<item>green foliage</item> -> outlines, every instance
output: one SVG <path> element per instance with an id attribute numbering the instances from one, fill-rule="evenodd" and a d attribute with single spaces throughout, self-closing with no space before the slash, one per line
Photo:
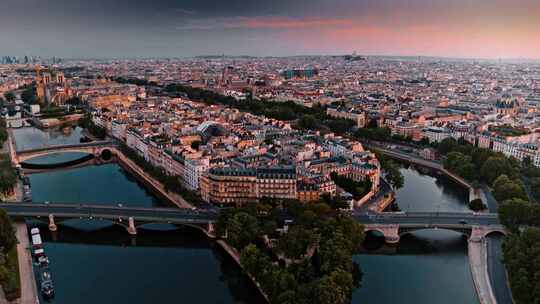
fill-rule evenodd
<path id="1" fill-rule="evenodd" d="M 384 168 L 386 179 L 394 189 L 398 189 L 404 186 L 404 178 L 399 169 L 399 167 L 396 163 L 391 160 L 389 160 L 383 163 L 382 166 L 383 170 Z"/>
<path id="2" fill-rule="evenodd" d="M 501 175 L 504 174 L 513 179 L 519 177 L 519 170 L 518 172 L 519 165 L 511 161 L 507 158 L 502 155 L 494 155 L 496 156 L 491 156 L 485 161 L 480 170 L 481 175 L 484 181 L 489 184 L 493 184 L 496 179 Z"/>
<path id="3" fill-rule="evenodd" d="M 255 240 L 258 234 L 259 230 L 259 225 L 257 219 L 253 216 L 244 212 L 240 212 L 235 214 L 228 220 L 227 225 L 227 239 L 230 244 L 234 247 L 238 248 L 242 248 Z"/>
<path id="4" fill-rule="evenodd" d="M 525 182 L 530 186 L 531 193 L 536 201 L 540 201 L 540 168 L 535 167 L 530 158 L 525 158 L 522 163 L 522 167 L 521 172 L 525 178 Z"/>
<path id="5" fill-rule="evenodd" d="M 37 104 L 38 102 L 38 100 L 36 90 L 34 86 L 27 86 L 21 94 L 21 98 L 25 104 L 30 104 L 28 105 Z"/>
<path id="6" fill-rule="evenodd" d="M 17 251 L 16 245 L 17 241 L 12 221 L 4 210 L 0 208 L 0 284 L 5 292 L 7 300 L 13 300 L 20 297 L 20 288 L 19 275 Z"/>
<path id="7" fill-rule="evenodd" d="M 502 224 L 512 231 L 517 232 L 520 227 L 524 225 L 540 225 L 540 205 L 530 203 L 522 199 L 515 198 L 503 202 L 498 208 L 499 217 Z"/>
<path id="8" fill-rule="evenodd" d="M 8 134 L 6 126 L 6 122 L 4 119 L 0 118 L 0 146 L 4 144 L 4 143 L 8 138 Z"/>
<path id="9" fill-rule="evenodd" d="M 267 209 L 254 206 L 225 210 L 218 219 L 216 226 L 218 233 L 227 231 L 227 243 L 240 244 L 241 262 L 245 270 L 254 277 L 273 303 L 349 303 L 353 289 L 359 286 L 361 275 L 358 265 L 352 262 L 352 254 L 358 248 L 363 239 L 363 226 L 350 217 L 334 212 L 328 205 L 321 203 L 304 205 L 295 200 L 274 204 L 275 209 L 262 215 L 259 211 Z M 268 248 L 261 248 L 254 244 L 261 244 L 259 236 L 267 229 L 258 229 L 269 223 L 271 228 L 284 216 L 293 219 L 293 224 L 290 225 L 288 233 L 279 235 L 273 250 L 294 261 L 288 264 L 274 262 Z M 306 255 L 309 247 L 317 250 L 310 259 Z M 269 202 L 265 202 L 265 206 L 270 206 Z"/>
<path id="10" fill-rule="evenodd" d="M 344 134 L 349 131 L 355 125 L 353 121 L 339 118 L 333 118 L 326 115 L 325 109 L 317 104 L 310 108 L 295 103 L 291 101 L 283 102 L 271 102 L 263 100 L 238 101 L 232 97 L 222 95 L 213 91 L 174 84 L 166 85 L 164 89 L 169 95 L 176 96 L 186 96 L 190 99 L 208 104 L 219 104 L 238 109 L 241 111 L 285 121 L 296 121 L 298 127 L 303 129 L 316 130 L 326 132 L 330 131 L 339 134 Z"/>
<path id="11" fill-rule="evenodd" d="M 9 302 L 21 297 L 20 278 L 18 260 L 17 249 L 15 245 L 6 253 L 0 253 L 0 284 L 5 293 L 5 297 Z"/>
<path id="12" fill-rule="evenodd" d="M 13 190 L 13 188 L 17 182 L 17 175 L 14 169 L 11 165 L 11 162 L 8 154 L 0 154 L 0 192 L 7 194 L 11 193 Z"/>
<path id="13" fill-rule="evenodd" d="M 315 245 L 318 240 L 318 237 L 312 230 L 306 229 L 300 226 L 296 226 L 291 228 L 288 232 L 279 239 L 277 245 L 277 252 L 284 254 L 285 257 L 291 259 L 299 259 L 303 257 L 307 250 L 309 246 Z"/>
<path id="14" fill-rule="evenodd" d="M 317 122 L 316 118 L 312 115 L 306 114 L 308 115 L 304 115 L 299 119 L 298 124 L 298 126 L 303 129 L 315 129 L 317 126 Z"/>
<path id="15" fill-rule="evenodd" d="M 12 250 L 15 246 L 17 242 L 15 235 L 15 233 L 12 222 L 4 209 L 0 209 L 0 247 L 3 253 L 7 253 Z"/>
<path id="16" fill-rule="evenodd" d="M 187 189 L 183 187 L 178 176 L 170 176 L 166 174 L 162 168 L 154 167 L 153 165 L 137 154 L 137 152 L 133 150 L 124 144 L 119 145 L 119 150 L 127 157 L 137 164 L 141 168 L 162 184 L 163 184 L 166 191 L 175 193 L 181 195 L 184 199 L 192 204 L 199 204 L 201 200 L 200 196 L 195 192 Z"/>
<path id="17" fill-rule="evenodd" d="M 515 233 L 508 236 L 505 240 L 503 244 L 504 262 L 509 275 L 510 284 L 516 304 L 540 303 L 540 229 L 530 227 L 520 234 Z"/>
<path id="18" fill-rule="evenodd" d="M 472 161 L 472 157 L 463 154 L 459 152 L 451 152 L 447 154 L 447 155 L 443 163 L 445 168 L 457 174 L 467 180 L 474 180 L 478 178 L 477 172 L 474 165 Z"/>
<path id="19" fill-rule="evenodd" d="M 391 139 L 391 130 L 386 127 L 382 128 L 376 127 L 374 128 L 361 128 L 357 130 L 354 134 L 355 137 L 361 139 L 368 139 L 380 141 L 386 141 L 390 139 Z"/>
<path id="20" fill-rule="evenodd" d="M 518 197 L 523 197 L 524 192 L 522 183 L 519 181 L 520 177 L 519 167 L 521 166 L 517 160 L 505 157 L 503 154 L 494 152 L 490 150 L 475 147 L 462 139 L 457 141 L 452 138 L 445 138 L 438 146 L 438 152 L 445 156 L 443 163 L 444 167 L 462 177 L 470 182 L 475 182 L 479 181 L 492 185 L 499 176 L 506 175 L 509 179 L 514 180 L 514 185 L 508 185 L 513 187 L 514 193 L 521 192 Z M 500 197 L 501 200 L 512 198 L 512 196 Z"/>
<path id="21" fill-rule="evenodd" d="M 522 128 L 517 128 L 510 125 L 504 124 L 506 125 L 497 126 L 493 126 L 493 125 L 489 127 L 489 131 L 494 132 L 495 132 L 499 135 L 504 137 L 509 136 L 520 136 L 525 135 L 530 133 L 530 130 Z"/>
<path id="22" fill-rule="evenodd" d="M 10 91 L 10 92 L 5 93 L 4 95 L 5 99 L 9 102 L 14 102 L 16 98 L 15 94 L 14 93 Z"/>
<path id="23" fill-rule="evenodd" d="M 191 143 L 191 148 L 195 150 L 198 150 L 201 144 L 201 141 L 195 141 Z"/>
<path id="24" fill-rule="evenodd" d="M 90 113 L 86 113 L 83 117 L 79 119 L 79 126 L 88 130 L 91 134 L 100 139 L 105 139 L 107 135 L 107 130 L 94 124 L 92 120 L 92 116 Z"/>
<path id="25" fill-rule="evenodd" d="M 528 198 L 525 192 L 524 188 L 521 183 L 517 181 L 515 182 L 509 179 L 507 175 L 501 174 L 493 183 L 493 194 L 495 198 L 499 201 L 504 201 L 515 198 L 519 198 L 525 200 Z"/>
<path id="26" fill-rule="evenodd" d="M 486 209 L 486 205 L 483 203 L 481 199 L 474 199 L 469 202 L 469 208 L 474 211 L 481 211 Z"/>
<path id="27" fill-rule="evenodd" d="M 358 182 L 344 176 L 337 175 L 335 172 L 330 175 L 334 183 L 346 191 L 352 194 L 355 200 L 361 199 L 364 196 L 372 189 L 372 183 L 368 178 L 364 181 Z"/>

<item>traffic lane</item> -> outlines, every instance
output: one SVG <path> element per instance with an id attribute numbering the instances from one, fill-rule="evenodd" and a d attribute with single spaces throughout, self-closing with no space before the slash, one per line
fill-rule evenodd
<path id="1" fill-rule="evenodd" d="M 88 216 L 101 215 L 121 217 L 137 217 L 170 218 L 185 218 L 208 219 L 213 219 L 217 218 L 217 213 L 213 212 L 184 211 L 160 210 L 149 209 L 145 210 L 141 209 L 113 208 L 89 207 L 81 206 L 61 207 L 52 205 L 50 206 L 2 206 L 9 214 L 20 215 L 36 215 L 45 216 L 49 214 L 66 215 L 70 216 L 74 215 L 79 216 Z"/>
<path id="2" fill-rule="evenodd" d="M 490 282 L 495 298 L 499 304 L 507 304 L 513 303 L 510 287 L 508 285 L 507 273 L 504 265 L 502 261 L 503 257 L 502 250 L 502 236 L 498 235 L 493 235 L 486 238 L 487 242 L 488 256 L 487 263 Z"/>

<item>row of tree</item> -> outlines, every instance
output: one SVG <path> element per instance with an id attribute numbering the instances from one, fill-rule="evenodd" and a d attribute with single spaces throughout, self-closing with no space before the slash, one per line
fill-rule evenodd
<path id="1" fill-rule="evenodd" d="M 105 139 L 107 135 L 107 131 L 105 128 L 98 126 L 94 123 L 92 119 L 92 115 L 90 113 L 86 113 L 82 118 L 80 118 L 78 123 L 80 127 L 85 129 L 89 132 L 94 136 L 100 139 Z"/>
<path id="2" fill-rule="evenodd" d="M 0 118 L 0 147 L 7 141 L 8 137 L 7 126 L 6 121 L 2 118 Z"/>
<path id="3" fill-rule="evenodd" d="M 4 195 L 8 195 L 12 193 L 14 187 L 17 182 L 17 176 L 15 171 L 11 165 L 10 157 L 6 154 L 0 154 L 0 192 L 4 194 Z M 6 123 L 4 119 L 0 118 L 0 149 L 9 138 Z"/>
<path id="4" fill-rule="evenodd" d="M 530 179 L 540 178 L 540 170 L 534 167 L 528 158 L 521 163 L 513 158 L 509 158 L 500 153 L 496 153 L 490 150 L 475 147 L 463 140 L 445 139 L 438 146 L 438 152 L 445 156 L 444 166 L 448 169 L 474 183 L 484 183 L 490 185 L 494 196 L 500 203 L 498 209 L 500 221 L 511 233 L 503 243 L 504 262 L 508 272 L 510 284 L 516 304 L 540 303 L 540 252 L 540 205 L 529 202 L 523 181 L 524 177 Z M 478 205 L 477 200 L 470 203 Z"/>
<path id="5" fill-rule="evenodd" d="M 226 236 L 226 241 L 241 252 L 240 260 L 245 270 L 253 276 L 273 303 L 319 303 L 323 304 L 338 303 L 350 303 L 353 289 L 359 286 L 361 272 L 358 265 L 352 261 L 352 255 L 358 248 L 363 238 L 363 227 L 350 217 L 339 213 L 324 202 L 308 204 L 302 204 L 296 200 L 278 201 L 263 200 L 263 202 L 225 211 L 220 216 L 216 225 L 217 232 Z M 276 229 L 284 218 L 292 220 L 287 232 L 277 233 Z M 274 239 L 273 246 L 269 246 L 263 240 L 267 238 Z"/>
<path id="6" fill-rule="evenodd" d="M 192 204 L 200 204 L 202 200 L 199 195 L 195 192 L 187 189 L 181 184 L 179 176 L 173 176 L 166 174 L 162 168 L 156 167 L 154 166 L 143 157 L 141 156 L 135 151 L 124 144 L 121 144 L 119 149 L 125 156 L 129 158 L 133 161 L 142 169 L 149 174 L 154 178 L 164 185 L 165 191 L 175 193 L 181 195 L 184 199 Z"/>
<path id="7" fill-rule="evenodd" d="M 14 300 L 20 297 L 20 285 L 17 250 L 16 247 L 17 241 L 12 221 L 4 210 L 0 209 L 0 284 L 5 294 L 6 299 L 9 301 Z"/>
<path id="8" fill-rule="evenodd" d="M 9 195 L 13 193 L 13 189 L 17 182 L 17 175 L 14 169 L 11 165 L 11 161 L 8 154 L 0 154 L 0 192 L 5 195 Z"/>
<path id="9" fill-rule="evenodd" d="M 443 164 L 445 168 L 453 172 L 477 186 L 482 183 L 490 186 L 493 190 L 493 194 L 497 201 L 503 202 L 513 198 L 528 199 L 521 176 L 519 161 L 488 149 L 476 147 L 462 139 L 458 140 L 451 138 L 447 138 L 440 142 L 438 146 L 438 151 L 444 158 Z M 473 210 L 482 210 L 485 206 L 478 205 L 476 201 L 474 205 L 470 205 Z"/>

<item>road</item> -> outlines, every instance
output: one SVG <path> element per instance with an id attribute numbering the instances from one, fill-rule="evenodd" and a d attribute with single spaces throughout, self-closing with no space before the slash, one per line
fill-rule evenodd
<path id="1" fill-rule="evenodd" d="M 502 236 L 498 235 L 491 235 L 486 238 L 487 244 L 487 260 L 489 277 L 493 292 L 498 304 L 509 304 L 513 303 L 511 291 L 508 285 L 507 275 L 505 267 L 502 261 L 503 256 L 502 253 Z"/>
<path id="2" fill-rule="evenodd" d="M 90 218 L 116 220 L 121 218 L 134 217 L 136 220 L 158 222 L 185 223 L 206 223 L 216 220 L 219 212 L 212 210 L 197 210 L 174 208 L 132 208 L 116 206 L 83 205 L 81 204 L 56 204 L 34 203 L 30 204 L 24 203 L 11 203 L 0 205 L 0 208 L 5 209 L 10 216 L 35 217 L 46 217 L 51 213 L 57 218 Z"/>
<path id="3" fill-rule="evenodd" d="M 205 209 L 154 208 L 139 208 L 115 206 L 73 204 L 59 204 L 37 203 L 28 204 L 22 203 L 1 204 L 0 206 L 12 216 L 42 217 L 53 213 L 58 218 L 93 218 L 114 219 L 130 217 L 146 221 L 169 222 L 177 223 L 188 222 L 206 223 L 216 219 L 219 213 L 218 209 L 209 210 Z M 369 213 L 354 213 L 353 217 L 359 221 L 366 224 L 398 224 L 402 225 L 413 224 L 429 225 L 433 224 L 469 226 L 486 226 L 499 224 L 497 214 L 453 213 L 426 213 L 422 212 L 406 213 L 377 214 Z"/>
<path id="4" fill-rule="evenodd" d="M 353 214 L 353 217 L 362 223 L 367 224 L 398 224 L 402 225 L 411 224 L 434 224 L 447 225 L 480 226 L 499 225 L 499 221 L 496 214 L 482 213 L 484 214 L 466 213 L 439 213 L 435 212 L 431 213 L 418 212 L 410 213 L 401 212 L 399 213 L 384 214 L 368 213 L 359 213 Z"/>
<path id="5" fill-rule="evenodd" d="M 489 188 L 485 185 L 483 185 L 482 188 L 484 194 L 486 205 L 487 203 L 488 211 L 491 213 L 497 213 L 498 203 L 493 196 Z"/>

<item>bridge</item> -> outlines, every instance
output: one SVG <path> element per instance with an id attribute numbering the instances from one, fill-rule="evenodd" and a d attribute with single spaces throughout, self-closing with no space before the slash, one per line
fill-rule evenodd
<path id="1" fill-rule="evenodd" d="M 130 234 L 137 235 L 137 227 L 145 224 L 160 223 L 175 224 L 194 227 L 202 231 L 210 237 L 215 237 L 213 225 L 220 212 L 213 210 L 199 210 L 172 208 L 143 208 L 112 206 L 98 205 L 71 204 L 27 203 L 1 203 L 0 207 L 6 211 L 9 216 L 16 217 L 43 219 L 48 220 L 50 231 L 56 231 L 57 227 L 57 223 L 68 220 L 75 219 L 106 220 L 118 225 L 125 227 Z"/>
<path id="2" fill-rule="evenodd" d="M 353 215 L 357 220 L 365 225 L 365 231 L 376 231 L 382 233 L 387 243 L 393 244 L 399 242 L 401 235 L 419 230 L 432 229 L 441 229 L 454 231 L 468 236 L 470 241 L 475 242 L 479 242 L 490 233 L 499 233 L 506 234 L 506 231 L 500 223 L 496 214 L 484 213 L 450 213 L 406 212 L 408 213 L 401 212 L 397 213 L 372 214 L 366 213 Z"/>
<path id="3" fill-rule="evenodd" d="M 52 154 L 59 153 L 77 152 L 82 153 L 91 154 L 95 156 L 101 156 L 101 154 L 104 150 L 108 150 L 115 146 L 113 141 L 106 140 L 104 141 L 96 141 L 87 143 L 83 143 L 66 145 L 58 145 L 41 148 L 25 150 L 21 150 L 15 151 L 12 156 L 12 160 L 15 164 L 19 164 L 24 162 L 29 159 Z"/>
<path id="4" fill-rule="evenodd" d="M 200 229 L 208 235 L 213 233 L 213 225 L 219 214 L 219 210 L 166 208 L 141 208 L 114 206 L 78 204 L 22 203 L 7 203 L 0 205 L 10 216 L 21 217 L 43 218 L 48 219 L 51 230 L 56 230 L 56 222 L 72 219 L 83 219 L 106 220 L 126 227 L 131 234 L 136 234 L 137 226 L 150 223 L 165 223 L 191 226 Z M 431 229 L 442 229 L 456 231 L 469 236 L 471 241 L 479 241 L 488 234 L 494 232 L 506 233 L 504 228 L 500 225 L 496 214 L 456 213 L 394 213 L 388 214 L 356 213 L 352 216 L 366 226 L 365 231 L 377 231 L 382 233 L 388 243 L 399 243 L 400 235 L 418 230 Z"/>

